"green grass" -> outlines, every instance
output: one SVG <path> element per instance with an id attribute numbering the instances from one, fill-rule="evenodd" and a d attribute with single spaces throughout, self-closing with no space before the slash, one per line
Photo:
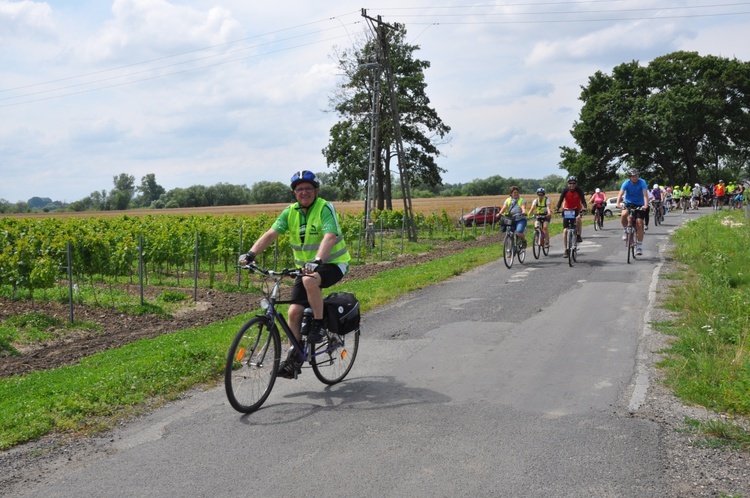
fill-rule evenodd
<path id="1" fill-rule="evenodd" d="M 741 211 L 725 212 L 691 221 L 675 233 L 673 257 L 684 266 L 668 282 L 669 291 L 665 307 L 677 313 L 677 318 L 672 322 L 656 324 L 655 328 L 675 337 L 674 343 L 665 351 L 666 357 L 659 365 L 666 374 L 665 382 L 683 401 L 719 412 L 746 417 L 750 414 L 750 316 L 748 312 L 750 301 L 750 260 L 747 256 L 750 245 L 750 228 Z M 740 441 L 747 450 L 748 433 L 738 426 L 733 429 L 723 431 L 729 440 Z"/>

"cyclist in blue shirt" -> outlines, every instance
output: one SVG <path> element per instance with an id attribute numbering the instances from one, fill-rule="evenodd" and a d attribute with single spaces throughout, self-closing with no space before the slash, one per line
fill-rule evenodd
<path id="1" fill-rule="evenodd" d="M 642 247 L 645 210 L 648 206 L 649 201 L 648 196 L 648 189 L 646 181 L 639 177 L 639 172 L 635 169 L 631 169 L 628 173 L 629 179 L 623 182 L 617 198 L 616 205 L 618 208 L 622 208 L 621 222 L 623 227 L 623 240 L 626 240 L 625 228 L 627 227 L 629 211 L 635 208 L 636 226 L 636 237 L 637 241 L 636 250 L 636 255 L 642 255 Z"/>

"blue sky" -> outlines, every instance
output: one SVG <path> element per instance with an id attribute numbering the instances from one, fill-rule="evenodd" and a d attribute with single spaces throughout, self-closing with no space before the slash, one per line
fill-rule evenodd
<path id="1" fill-rule="evenodd" d="M 441 119 L 452 128 L 450 143 L 440 146 L 444 182 L 459 183 L 494 175 L 534 178 L 563 173 L 558 167 L 560 146 L 573 144 L 569 131 L 580 110 L 579 90 L 596 71 L 610 72 L 615 65 L 635 59 L 643 63 L 678 49 L 750 61 L 750 2 L 694 0 L 493 1 L 472 6 L 461 1 L 385 0 L 371 6 L 344 1 L 148 0 L 0 1 L 0 199 L 15 202 L 37 196 L 72 202 L 97 191 L 112 189 L 114 176 L 127 172 L 139 180 L 151 172 L 165 189 L 222 183 L 254 185 L 258 181 L 286 181 L 295 169 L 328 170 L 321 152 L 337 116 L 326 110 L 339 77 L 331 55 L 369 32 L 360 12 L 407 25 L 407 41 L 421 47 L 416 56 L 432 64 L 426 72 L 427 92 Z"/>

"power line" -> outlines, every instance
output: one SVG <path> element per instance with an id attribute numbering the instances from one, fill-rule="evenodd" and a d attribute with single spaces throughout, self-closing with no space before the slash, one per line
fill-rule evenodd
<path id="1" fill-rule="evenodd" d="M 327 18 L 223 43 L 82 74 L 0 90 L 0 94 L 52 85 L 135 68 L 234 45 L 336 20 L 341 25 L 294 35 L 276 40 L 217 53 L 159 65 L 125 73 L 0 98 L 0 101 L 25 100 L 0 105 L 0 108 L 25 104 L 85 93 L 162 78 L 242 61 L 330 41 L 347 36 L 352 40 L 346 25 L 340 18 L 354 14 L 352 13 Z M 657 12 L 661 14 L 666 11 L 727 8 L 750 5 L 750 2 L 738 2 L 708 5 L 652 7 L 638 8 L 560 11 L 544 10 L 533 12 L 498 13 L 494 12 L 476 12 L 477 9 L 491 8 L 568 6 L 618 3 L 624 0 L 574 0 L 570 1 L 450 6 L 412 7 L 383 8 L 387 11 L 399 11 L 398 18 L 410 18 L 408 22 L 402 24 L 420 26 L 427 25 L 418 36 L 431 26 L 450 25 L 477 25 L 611 22 L 698 18 L 750 14 L 750 11 L 736 12 L 718 12 L 646 16 L 608 17 L 572 19 L 517 19 L 522 16 L 606 14 L 626 14 L 642 12 Z M 260 53 L 250 56 L 230 59 L 175 71 L 170 71 L 139 78 L 138 76 L 218 58 L 225 58 L 237 53 L 274 45 L 343 28 L 346 34 Z M 72 92 L 60 93 L 78 88 L 119 80 L 130 79 L 116 83 L 101 85 Z M 433 10 L 454 10 L 455 13 L 428 13 Z M 463 18 L 472 18 L 447 22 L 444 18 Z M 28 98 L 51 93 L 58 94 L 39 98 Z M 496 20 L 497 17 L 514 17 L 507 20 Z M 347 25 L 356 25 L 361 21 L 355 21 Z M 408 15 L 406 11 L 419 11 Z M 418 19 L 442 19 L 422 21 Z M 455 12 L 462 9 L 468 12 Z"/>
<path id="2" fill-rule="evenodd" d="M 233 45 L 255 39 L 267 37 L 301 28 L 334 20 L 341 22 L 340 18 L 351 14 L 346 14 L 342 16 L 335 16 L 298 25 L 227 42 L 186 51 L 114 67 L 67 77 L 8 88 L 0 89 L 0 93 L 26 89 L 97 75 L 171 59 L 214 49 Z M 241 50 L 247 50 L 290 40 L 306 36 L 313 35 L 338 28 L 334 27 L 306 33 L 252 46 L 190 60 L 178 63 L 169 64 L 165 66 L 158 66 L 154 69 L 189 63 L 198 60 L 214 57 L 220 57 Z M 349 24 L 360 24 L 359 20 Z M 342 26 L 346 31 L 346 26 L 342 22 Z"/>

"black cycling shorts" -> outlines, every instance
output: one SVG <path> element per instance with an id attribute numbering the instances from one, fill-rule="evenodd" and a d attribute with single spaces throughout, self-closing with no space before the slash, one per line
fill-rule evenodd
<path id="1" fill-rule="evenodd" d="M 337 264 L 326 263 L 318 266 L 316 270 L 321 279 L 321 288 L 327 288 L 335 284 L 341 280 L 345 276 Z M 290 301 L 295 304 L 308 305 L 307 294 L 302 281 L 303 278 L 312 278 L 305 276 L 299 276 L 295 281 L 292 288 Z"/>
<path id="2" fill-rule="evenodd" d="M 625 210 L 631 211 L 629 210 L 634 209 L 635 209 L 635 218 L 638 219 L 645 219 L 647 212 L 643 209 L 639 209 L 643 207 L 642 205 L 630 204 L 625 204 Z"/>

